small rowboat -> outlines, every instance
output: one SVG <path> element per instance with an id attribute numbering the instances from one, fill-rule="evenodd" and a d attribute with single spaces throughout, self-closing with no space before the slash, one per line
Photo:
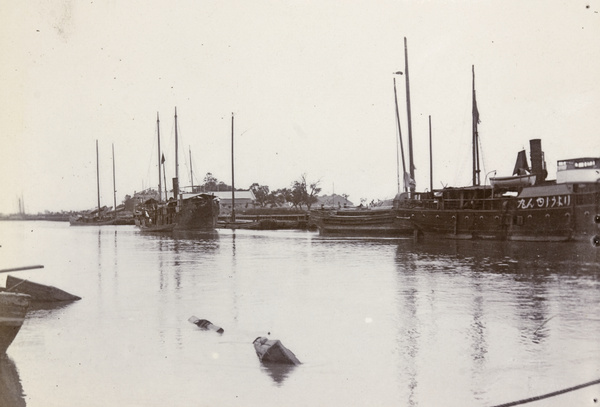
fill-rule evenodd
<path id="1" fill-rule="evenodd" d="M 536 180 L 536 175 L 532 174 L 528 174 L 524 175 L 518 175 L 502 177 L 490 177 L 490 182 L 492 187 L 499 188 L 523 187 L 527 186 L 531 186 L 535 184 Z"/>
<path id="2" fill-rule="evenodd" d="M 261 362 L 296 365 L 302 364 L 296 357 L 293 352 L 288 349 L 278 340 L 270 340 L 264 337 L 257 337 L 253 342 L 256 353 Z"/>

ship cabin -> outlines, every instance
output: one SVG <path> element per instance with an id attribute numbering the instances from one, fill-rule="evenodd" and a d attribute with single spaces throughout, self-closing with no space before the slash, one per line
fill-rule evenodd
<path id="1" fill-rule="evenodd" d="M 556 182 L 560 184 L 591 183 L 596 183 L 600 181 L 600 158 L 596 157 L 596 158 L 585 157 L 575 159 L 561 160 L 557 162 L 557 169 Z"/>
<path id="2" fill-rule="evenodd" d="M 394 209 L 403 209 L 418 208 L 434 210 L 463 210 L 467 209 L 480 210 L 496 210 L 501 209 L 502 199 L 498 198 L 511 198 L 517 196 L 518 191 L 507 188 L 497 188 L 488 185 L 484 186 L 461 187 L 459 188 L 448 187 L 430 192 L 414 192 L 412 193 L 404 192 L 397 195 L 394 200 Z"/>

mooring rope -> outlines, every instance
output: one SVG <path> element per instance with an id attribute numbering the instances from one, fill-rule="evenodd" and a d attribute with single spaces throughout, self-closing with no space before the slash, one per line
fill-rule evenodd
<path id="1" fill-rule="evenodd" d="M 546 394 L 525 399 L 507 403 L 494 406 L 492 407 L 507 407 L 519 405 L 559 395 L 586 387 L 596 384 L 600 384 L 600 379 L 598 379 L 593 381 L 572 387 L 560 390 Z"/>

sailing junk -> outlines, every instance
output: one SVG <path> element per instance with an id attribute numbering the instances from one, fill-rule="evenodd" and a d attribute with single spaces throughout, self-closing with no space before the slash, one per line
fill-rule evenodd
<path id="1" fill-rule="evenodd" d="M 175 110 L 175 161 L 176 177 L 173 178 L 173 198 L 167 200 L 165 190 L 165 202 L 161 202 L 159 193 L 159 201 L 151 199 L 143 203 L 136 211 L 136 224 L 143 232 L 168 232 L 176 230 L 184 230 L 188 231 L 199 230 L 212 230 L 216 228 L 220 206 L 218 199 L 214 195 L 202 194 L 181 194 L 178 177 L 177 147 L 178 143 L 177 124 L 177 110 Z M 159 192 L 161 187 L 160 180 L 160 165 L 164 163 L 164 158 L 159 151 Z M 157 128 L 160 122 L 157 115 Z"/>

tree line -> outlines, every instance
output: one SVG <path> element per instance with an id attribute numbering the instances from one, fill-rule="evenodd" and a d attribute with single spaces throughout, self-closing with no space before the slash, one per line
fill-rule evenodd
<path id="1" fill-rule="evenodd" d="M 260 207 L 268 207 L 272 208 L 281 206 L 288 204 L 294 209 L 303 209 L 304 205 L 309 211 L 312 205 L 318 202 L 318 195 L 322 189 L 319 186 L 320 180 L 311 182 L 307 179 L 306 174 L 302 174 L 298 179 L 292 182 L 290 188 L 282 188 L 271 191 L 269 186 L 254 182 L 248 189 L 252 191 L 255 197 L 255 204 Z M 212 173 L 208 172 L 204 178 L 203 185 L 193 186 L 193 192 L 231 191 L 232 187 L 214 177 Z"/>

